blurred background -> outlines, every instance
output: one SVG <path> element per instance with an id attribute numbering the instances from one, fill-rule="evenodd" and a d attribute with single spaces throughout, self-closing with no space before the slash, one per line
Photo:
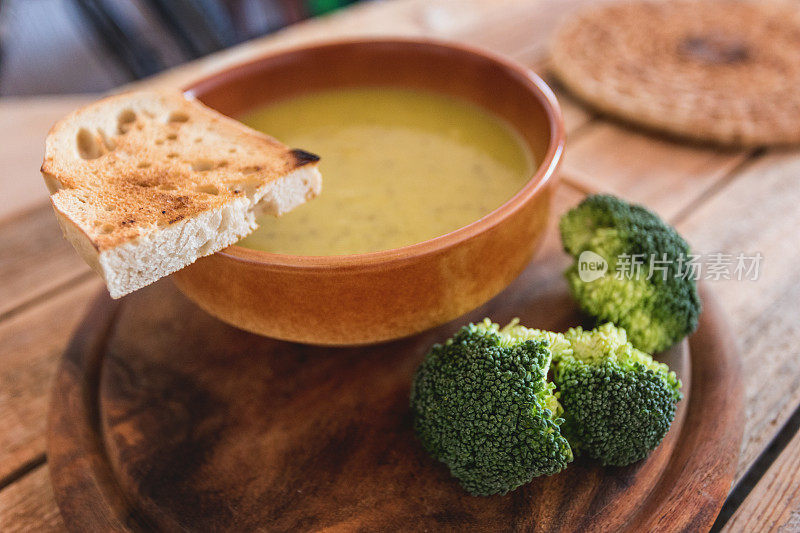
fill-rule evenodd
<path id="1" fill-rule="evenodd" d="M 271 32 L 304 19 L 329 13 L 360 0 L 0 0 L 0 96 L 11 96 L 98 92 L 150 75 L 184 62 Z"/>

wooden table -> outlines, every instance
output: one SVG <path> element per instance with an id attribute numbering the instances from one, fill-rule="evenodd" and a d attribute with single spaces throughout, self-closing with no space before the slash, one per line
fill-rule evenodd
<path id="1" fill-rule="evenodd" d="M 727 151 L 678 143 L 641 132 L 590 113 L 558 90 L 567 121 L 569 135 L 556 216 L 588 192 L 607 191 L 650 206 L 678 227 L 699 254 L 763 254 L 758 280 L 709 280 L 708 285 L 727 309 L 733 328 L 737 332 L 745 379 L 745 431 L 736 481 L 717 525 L 731 531 L 767 530 L 800 531 L 800 342 L 800 186 L 800 152 L 789 150 Z M 83 96 L 36 98 L 0 101 L 0 297 L 0 527 L 1 531 L 64 530 L 49 484 L 45 442 L 45 418 L 53 374 L 62 351 L 90 301 L 103 285 L 61 237 L 38 174 L 44 136 L 53 120 L 89 98 Z M 553 26 L 582 0 L 398 0 L 360 5 L 322 19 L 310 21 L 179 68 L 142 83 L 176 87 L 201 74 L 285 46 L 339 36 L 368 35 L 414 35 L 456 40 L 502 53 L 545 73 L 546 43 Z"/>

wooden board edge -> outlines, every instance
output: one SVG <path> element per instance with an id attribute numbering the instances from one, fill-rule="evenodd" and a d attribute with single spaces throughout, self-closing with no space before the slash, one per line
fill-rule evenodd
<path id="1" fill-rule="evenodd" d="M 117 484 L 105 460 L 95 404 L 100 365 L 98 360 L 111 333 L 122 302 L 112 300 L 103 289 L 91 305 L 90 310 L 74 335 L 61 359 L 52 390 L 47 423 L 47 456 L 53 493 L 63 520 L 70 531 L 91 531 L 100 529 L 104 531 L 126 533 L 141 523 L 125 500 L 121 490 L 107 490 Z M 86 368 L 95 370 L 87 376 Z"/>
<path id="2" fill-rule="evenodd" d="M 736 348 L 721 307 L 705 286 L 701 287 L 704 309 L 698 330 L 689 340 L 691 353 L 690 386 L 687 396 L 688 404 L 678 438 L 691 441 L 688 446 L 679 447 L 659 481 L 642 502 L 639 512 L 625 527 L 631 531 L 708 530 L 719 512 L 734 478 L 743 432 L 743 396 L 730 392 L 742 389 L 741 366 Z M 103 291 L 95 301 L 64 355 L 55 381 L 48 421 L 48 455 L 55 498 L 68 529 L 79 531 L 91 530 L 101 526 L 103 530 L 124 532 L 146 529 L 146 522 L 118 488 L 103 451 L 96 409 L 96 382 L 101 365 L 96 361 L 113 329 L 121 302 L 111 300 Z M 711 472 L 699 486 L 695 479 L 698 469 Z M 94 376 L 84 376 L 85 368 L 96 368 Z M 703 382 L 706 388 L 697 388 Z"/>

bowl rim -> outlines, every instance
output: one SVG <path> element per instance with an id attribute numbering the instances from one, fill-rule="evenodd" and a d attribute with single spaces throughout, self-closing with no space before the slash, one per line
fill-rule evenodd
<path id="1" fill-rule="evenodd" d="M 188 96 L 195 97 L 195 91 L 205 85 L 212 85 L 226 74 L 246 73 L 250 70 L 258 68 L 259 64 L 271 58 L 304 51 L 335 47 L 379 44 L 405 46 L 425 46 L 453 51 L 459 54 L 471 54 L 498 64 L 526 85 L 540 102 L 547 119 L 549 130 L 548 146 L 544 156 L 522 188 L 503 204 L 475 221 L 449 232 L 411 245 L 372 252 L 350 254 L 313 256 L 282 254 L 252 249 L 234 244 L 214 254 L 234 261 L 291 270 L 308 268 L 319 269 L 357 268 L 385 264 L 440 252 L 457 245 L 497 226 L 533 198 L 553 177 L 562 157 L 566 137 L 564 121 L 560 106 L 552 90 L 539 75 L 520 63 L 501 55 L 484 49 L 434 38 L 371 37 L 334 39 L 291 46 L 271 51 L 245 62 L 234 64 L 199 78 L 185 85 L 182 90 Z"/>

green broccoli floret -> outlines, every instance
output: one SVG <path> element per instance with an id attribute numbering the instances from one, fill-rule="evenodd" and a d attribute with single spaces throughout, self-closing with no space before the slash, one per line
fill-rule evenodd
<path id="1" fill-rule="evenodd" d="M 550 475 L 561 471 L 573 458 L 570 446 L 559 430 L 562 410 L 547 378 L 552 356 L 545 333 L 512 324 L 503 329 L 487 320 L 480 324 L 465 326 L 451 339 L 432 348 L 417 372 L 411 390 L 411 402 L 415 430 L 424 447 L 436 458 L 446 464 L 465 489 L 477 496 L 508 492 L 540 475 Z"/>
<path id="2" fill-rule="evenodd" d="M 623 466 L 644 458 L 662 441 L 674 419 L 677 403 L 681 398 L 679 378 L 665 364 L 654 361 L 651 356 L 634 348 L 627 340 L 625 331 L 607 323 L 591 331 L 585 331 L 580 328 L 572 328 L 564 335 L 572 348 L 555 353 L 554 380 L 558 388 L 566 419 L 563 429 L 574 449 L 601 461 L 605 465 Z"/>
<path id="3" fill-rule="evenodd" d="M 688 244 L 674 229 L 644 207 L 630 204 L 610 195 L 593 195 L 561 217 L 560 230 L 564 249 L 577 260 L 583 252 L 590 251 L 602 256 L 608 264 L 608 270 L 598 279 L 582 281 L 576 261 L 565 273 L 570 289 L 583 310 L 603 321 L 611 321 L 626 329 L 631 342 L 638 348 L 649 353 L 660 351 L 672 345 L 696 329 L 701 307 L 693 276 L 682 275 L 690 258 Z M 643 263 L 640 269 L 628 267 L 638 261 Z M 659 263 L 654 263 L 658 270 L 650 268 L 650 257 Z M 618 261 L 627 261 L 628 265 L 620 265 Z"/>

